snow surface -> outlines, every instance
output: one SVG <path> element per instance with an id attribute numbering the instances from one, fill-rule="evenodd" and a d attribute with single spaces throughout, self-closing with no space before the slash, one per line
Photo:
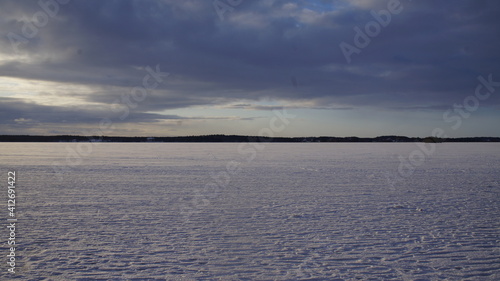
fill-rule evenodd
<path id="1" fill-rule="evenodd" d="M 89 151 L 80 146 L 80 153 L 89 155 L 73 166 L 53 166 L 52 162 L 66 163 L 69 149 L 77 149 L 77 143 L 0 143 L 0 180 L 6 188 L 8 170 L 17 170 L 17 265 L 15 274 L 8 274 L 6 260 L 8 230 L 4 227 L 0 234 L 2 245 L 0 280 L 373 280 L 500 280 L 500 144 L 437 144 L 435 152 L 419 162 L 412 175 L 400 176 L 398 155 L 406 157 L 419 148 L 414 144 L 343 144 L 337 143 L 269 144 L 243 145 L 238 153 L 239 144 L 175 143 L 96 143 Z M 8 200 L 5 189 L 2 201 Z"/>

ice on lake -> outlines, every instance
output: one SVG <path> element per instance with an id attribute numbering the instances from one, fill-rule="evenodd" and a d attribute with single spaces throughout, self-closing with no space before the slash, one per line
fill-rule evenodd
<path id="1" fill-rule="evenodd" d="M 434 152 L 426 154 L 415 144 L 268 143 L 264 144 L 208 143 L 0 143 L 0 177 L 6 187 L 8 170 L 16 170 L 17 176 L 16 274 L 7 273 L 7 229 L 1 230 L 3 258 L 0 279 L 41 280 L 500 280 L 500 145 L 484 143 L 437 143 Z M 409 161 L 402 164 L 399 155 Z M 85 155 L 79 158 L 72 151 Z"/>

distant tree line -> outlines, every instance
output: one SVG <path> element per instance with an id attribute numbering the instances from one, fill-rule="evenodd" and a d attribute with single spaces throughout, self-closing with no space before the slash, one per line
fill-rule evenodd
<path id="1" fill-rule="evenodd" d="M 165 137 L 130 137 L 108 136 L 87 136 L 67 135 L 45 136 L 23 135 L 0 135 L 0 142 L 284 142 L 344 142 L 359 142 L 363 143 L 370 142 L 379 142 L 383 143 L 392 142 L 430 142 L 434 143 L 447 142 L 500 142 L 500 137 L 477 137 L 455 138 L 445 138 L 427 137 L 423 138 L 417 137 L 395 136 L 380 136 L 372 138 L 348 137 L 330 137 L 326 136 L 314 137 L 266 137 L 252 136 L 230 135 L 217 134 L 213 135 L 189 136 Z"/>

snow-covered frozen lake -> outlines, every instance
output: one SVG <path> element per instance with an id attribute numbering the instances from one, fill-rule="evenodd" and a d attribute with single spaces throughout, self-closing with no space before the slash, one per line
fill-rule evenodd
<path id="1" fill-rule="evenodd" d="M 7 202 L 7 172 L 16 170 L 16 212 L 18 220 L 16 227 L 16 274 L 8 273 L 6 241 L 10 232 L 4 226 L 0 232 L 2 247 L 0 280 L 343 280 L 500 280 L 500 144 L 476 143 L 437 144 L 434 152 L 425 154 L 414 144 L 369 144 L 321 143 L 282 144 L 192 143 L 100 143 L 95 145 L 71 143 L 0 143 L 0 178 L 5 191 L 1 200 Z M 397 156 L 412 157 L 403 167 Z M 85 157 L 77 158 L 68 151 L 78 151 Z M 4 222 L 6 226 L 7 208 L 4 202 Z"/>

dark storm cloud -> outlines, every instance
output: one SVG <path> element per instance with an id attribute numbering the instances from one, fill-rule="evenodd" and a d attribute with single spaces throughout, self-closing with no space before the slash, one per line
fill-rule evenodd
<path id="1" fill-rule="evenodd" d="M 391 20 L 361 53 L 352 55 L 352 61 L 349 65 L 338 45 L 342 42 L 353 43 L 355 25 L 362 28 L 373 18 L 369 10 L 386 8 L 388 1 L 263 1 L 246 1 L 225 14 L 224 21 L 219 18 L 210 0 L 175 1 L 72 1 L 60 7 L 58 14 L 32 38 L 19 46 L 20 56 L 16 56 L 6 35 L 10 31 L 22 36 L 23 16 L 28 18 L 41 9 L 35 1 L 13 1 L 4 1 L 0 13 L 2 28 L 1 55 L 13 58 L 0 64 L 0 76 L 4 76 L 83 84 L 95 87 L 96 91 L 82 99 L 109 105 L 120 95 L 112 90 L 101 90 L 111 86 L 125 88 L 140 85 L 145 73 L 142 67 L 160 65 L 161 70 L 173 74 L 137 109 L 142 111 L 141 120 L 157 120 L 159 115 L 144 112 L 195 106 L 223 104 L 241 99 L 254 100 L 265 98 L 299 101 L 310 100 L 309 107 L 339 108 L 372 107 L 393 110 L 438 110 L 474 92 L 477 76 L 493 73 L 496 80 L 500 80 L 500 34 L 500 2 L 492 0 L 416 1 L 401 0 L 404 9 Z M 73 117 L 67 116 L 67 120 L 94 120 L 99 113 L 80 108 L 50 108 L 39 106 L 30 110 L 46 112 L 45 119 L 32 115 L 33 119 L 47 122 L 57 114 L 63 115 L 71 109 L 79 112 Z M 498 106 L 499 98 L 493 98 L 487 101 L 491 106 Z M 16 107 L 29 116 L 25 105 Z"/>
<path id="2" fill-rule="evenodd" d="M 128 123 L 158 121 L 160 120 L 185 119 L 175 115 L 164 115 L 140 112 L 136 112 L 132 113 L 122 120 L 118 117 L 114 116 L 109 113 L 109 109 L 103 108 L 98 109 L 87 107 L 67 107 L 42 105 L 25 102 L 19 99 L 9 98 L 2 98 L 2 103 L 0 103 L 0 125 L 19 126 L 27 123 L 31 124 L 36 123 L 71 124 L 98 124 L 104 118 L 108 118 L 115 123 L 119 123 L 123 122 Z"/>

